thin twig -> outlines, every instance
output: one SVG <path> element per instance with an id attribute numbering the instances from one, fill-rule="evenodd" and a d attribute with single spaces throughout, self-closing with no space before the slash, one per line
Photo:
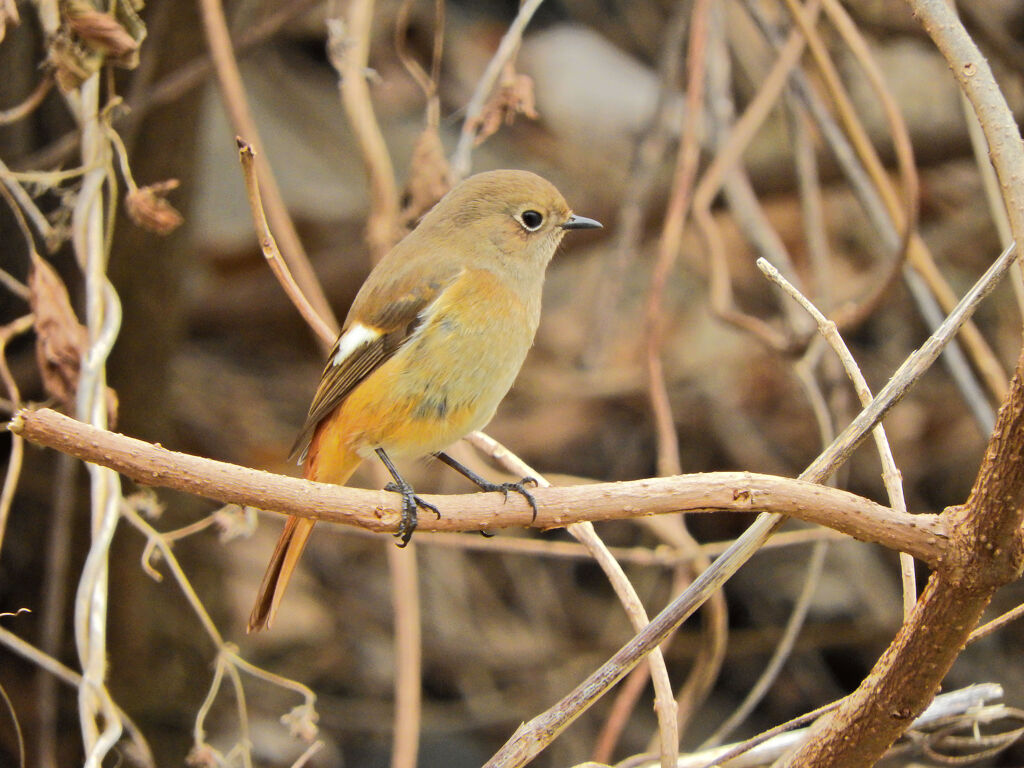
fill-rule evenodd
<path id="1" fill-rule="evenodd" d="M 399 210 L 398 192 L 392 162 L 373 109 L 366 73 L 369 62 L 370 36 L 374 4 L 373 0 L 354 0 L 347 4 L 345 18 L 332 16 L 327 19 L 328 45 L 328 58 L 338 74 L 341 99 L 350 125 L 357 140 L 369 178 L 370 210 L 366 227 L 366 238 L 374 264 L 388 252 L 399 236 L 398 218 Z"/>
<path id="2" fill-rule="evenodd" d="M 321 344 L 329 348 L 337 336 L 337 327 L 316 310 L 299 286 L 281 255 L 275 238 L 270 230 L 264 210 L 254 161 L 255 153 L 250 144 L 239 137 L 236 140 L 251 212 L 261 250 L 271 270 L 298 311 L 317 336 Z"/>
<path id="3" fill-rule="evenodd" d="M 484 538 L 474 534 L 450 533 L 438 533 L 417 540 L 422 547 L 436 547 L 534 557 L 545 557 L 592 561 L 589 551 L 577 542 L 504 536 L 500 537 Z M 661 547 L 654 549 L 645 546 L 609 548 L 616 560 L 624 564 L 649 567 L 674 568 L 692 562 L 697 558 L 713 558 L 721 555 L 733 543 L 729 540 L 702 543 L 694 553 Z M 847 538 L 844 534 L 829 528 L 817 527 L 779 532 L 766 543 L 765 548 L 804 546 L 820 541 L 841 541 Z M 370 537 L 381 537 L 385 535 L 357 529 L 345 529 L 343 534 Z"/>
<path id="4" fill-rule="evenodd" d="M 871 403 L 872 397 L 868 384 L 852 354 L 839 333 L 836 324 L 829 320 L 767 261 L 759 258 L 757 265 L 766 276 L 796 302 L 813 318 L 821 334 L 842 364 L 844 370 L 851 381 L 862 407 L 866 407 Z M 906 505 L 902 483 L 902 477 L 897 467 L 883 426 L 879 424 L 872 431 L 881 463 L 883 480 L 892 508 L 906 513 Z M 903 579 L 904 617 L 908 617 L 916 602 L 916 580 L 913 560 L 901 559 L 901 570 Z"/>
<path id="5" fill-rule="evenodd" d="M 725 249 L 718 226 L 711 212 L 712 203 L 728 177 L 741 160 L 743 152 L 770 113 L 792 73 L 797 66 L 806 44 L 805 37 L 797 30 L 793 30 L 786 41 L 780 48 L 777 59 L 744 112 L 734 124 L 726 141 L 722 143 L 694 190 L 693 205 L 694 223 L 707 251 L 711 306 L 718 317 L 750 333 L 773 349 L 781 350 L 789 347 L 789 339 L 758 317 L 740 311 L 735 305 Z M 820 0 L 810 0 L 807 5 L 807 12 L 813 22 L 820 9 Z"/>
<path id="6" fill-rule="evenodd" d="M 0 627 L 0 641 L 4 646 L 71 687 L 81 687 L 82 676 L 53 657 L 36 648 L 5 628 Z M 152 752 L 142 732 L 124 711 L 117 707 L 117 713 L 123 723 L 136 751 L 132 756 L 133 761 L 137 759 L 143 766 L 157 766 Z"/>
<path id="7" fill-rule="evenodd" d="M 54 81 L 53 75 L 47 72 L 42 77 L 33 90 L 21 103 L 8 109 L 0 110 L 0 125 L 8 125 L 20 121 L 32 113 L 42 102 L 52 88 Z"/>
<path id="8" fill-rule="evenodd" d="M 586 548 L 608 578 L 635 631 L 639 631 L 649 620 L 640 598 L 622 568 L 597 533 L 592 522 L 584 521 L 567 526 L 567 531 Z M 679 741 L 675 701 L 663 653 L 656 647 L 648 656 L 648 665 L 655 692 L 655 709 L 659 725 L 661 768 L 674 768 L 679 754 Z M 493 438 L 478 432 L 470 435 L 466 440 L 480 451 L 496 460 L 507 470 L 522 476 L 535 478 L 539 487 L 551 487 L 549 482 Z M 549 737 L 553 740 L 557 733 L 552 733 Z"/>
<path id="9" fill-rule="evenodd" d="M 104 188 L 109 180 L 110 149 L 99 118 L 99 75 L 94 75 L 68 96 L 81 121 L 82 165 L 87 168 L 72 214 L 72 241 L 77 261 L 85 277 L 86 321 L 90 345 L 82 359 L 77 392 L 76 416 L 96 428 L 106 428 L 108 417 L 106 395 L 106 361 L 120 328 L 120 302 L 106 275 L 108 210 L 104 204 Z M 90 464 L 91 496 L 91 541 L 75 599 L 75 641 L 83 673 L 79 694 L 79 718 L 83 735 L 86 768 L 98 768 L 121 736 L 122 724 L 106 687 L 107 655 L 108 572 L 110 547 L 120 516 L 120 488 L 118 476 L 110 470 Z"/>
<path id="10" fill-rule="evenodd" d="M 755 683 L 739 705 L 701 745 L 700 750 L 708 749 L 718 744 L 742 724 L 761 701 L 777 678 L 790 654 L 810 608 L 812 599 L 819 582 L 828 548 L 826 542 L 818 542 L 813 548 L 805 571 L 803 585 L 774 652 Z"/>
<path id="11" fill-rule="evenodd" d="M 645 311 L 645 345 L 648 392 L 655 421 L 657 446 L 657 471 L 661 476 L 680 472 L 679 447 L 664 374 L 661 352 L 664 319 L 662 303 L 668 279 L 679 252 L 699 158 L 699 130 L 705 85 L 709 0 L 695 0 L 691 14 L 687 60 L 687 86 L 683 128 L 668 202 L 649 288 Z"/>
<path id="12" fill-rule="evenodd" d="M 246 98 L 244 86 L 234 53 L 223 9 L 220 0 L 199 0 L 204 29 L 224 103 L 236 135 L 243 136 L 254 145 L 263 146 Z M 269 163 L 262 153 L 256 156 L 256 168 L 265 201 L 270 227 L 279 239 L 283 256 L 298 284 L 316 311 L 330 326 L 338 327 L 338 323 L 318 281 L 299 238 Z"/>
<path id="13" fill-rule="evenodd" d="M 966 644 L 968 645 L 993 633 L 1007 624 L 1018 619 L 1024 615 L 1024 603 L 1015 608 L 984 624 L 974 629 L 967 639 Z"/>
<path id="14" fill-rule="evenodd" d="M 486 67 L 466 108 L 463 124 L 458 143 L 451 159 L 453 182 L 457 182 L 469 174 L 471 166 L 471 155 L 476 135 L 474 128 L 488 98 L 505 66 L 518 49 L 525 28 L 543 0 L 524 0 L 520 6 L 517 15 L 507 30 L 493 56 Z"/>
<path id="15" fill-rule="evenodd" d="M 24 440 L 16 436 L 12 443 L 0 498 L 0 552 L 2 549 L 9 515 L 20 475 L 24 453 Z M 7 363 L 6 354 L 6 345 L 15 337 L 27 332 L 33 327 L 34 315 L 28 314 L 0 328 L 0 381 L 4 386 L 13 405 L 18 408 L 22 407 L 19 389 Z"/>
<path id="16" fill-rule="evenodd" d="M 395 656 L 395 700 L 391 768 L 416 768 L 421 725 L 422 695 L 422 639 L 416 545 L 414 541 L 404 548 L 386 547 L 395 622 L 394 634 Z"/>
<path id="17" fill-rule="evenodd" d="M 6 192 L 18 203 L 11 206 L 13 210 L 23 212 L 32 222 L 43 241 L 49 246 L 57 242 L 56 232 L 44 214 L 39 210 L 34 201 L 17 180 L 13 172 L 0 159 L 0 183 L 6 188 Z"/>

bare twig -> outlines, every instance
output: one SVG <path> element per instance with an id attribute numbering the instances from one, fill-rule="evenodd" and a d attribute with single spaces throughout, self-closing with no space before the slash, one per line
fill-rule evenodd
<path id="1" fill-rule="evenodd" d="M 761 701 L 777 678 L 790 654 L 809 610 L 814 593 L 819 581 L 828 549 L 826 542 L 818 542 L 812 550 L 805 573 L 803 585 L 775 650 L 754 684 L 740 704 L 701 745 L 701 749 L 707 749 L 718 744 L 738 727 L 745 720 Z"/>
<path id="2" fill-rule="evenodd" d="M 974 629 L 968 638 L 965 644 L 970 644 L 993 633 L 1007 624 L 1018 619 L 1024 615 L 1024 603 L 994 619 Z"/>
<path id="3" fill-rule="evenodd" d="M 789 346 L 789 339 L 759 318 L 741 311 L 735 306 L 726 256 L 718 227 L 711 213 L 711 205 L 727 178 L 739 162 L 745 149 L 768 116 L 800 59 L 807 42 L 799 30 L 794 30 L 780 49 L 778 58 L 760 86 L 757 94 L 733 126 L 728 138 L 720 147 L 694 190 L 693 209 L 694 222 L 706 248 L 709 270 L 711 306 L 718 317 L 749 332 L 773 349 L 784 349 Z M 812 24 L 820 9 L 820 0 L 809 0 L 805 10 Z"/>
<path id="4" fill-rule="evenodd" d="M 862 406 L 867 407 L 872 399 L 870 389 L 852 354 L 839 333 L 835 323 L 830 321 L 770 264 L 763 259 L 759 259 L 757 265 L 766 276 L 796 302 L 813 318 L 821 334 L 839 359 L 852 383 Z M 882 466 L 882 477 L 892 508 L 905 513 L 906 508 L 901 475 L 897 467 L 883 426 L 879 424 L 872 431 Z M 913 559 L 908 562 L 901 559 L 904 593 L 904 616 L 908 617 L 916 601 L 916 580 Z"/>
<path id="5" fill-rule="evenodd" d="M 680 473 L 679 447 L 665 380 L 661 355 L 663 312 L 662 303 L 668 279 L 678 255 L 699 158 L 699 130 L 705 87 L 706 58 L 705 54 L 708 34 L 708 15 L 711 3 L 706 0 L 697 0 L 694 4 L 690 22 L 687 62 L 687 85 L 684 121 L 669 201 L 666 210 L 655 264 L 652 274 L 645 311 L 645 347 L 649 394 L 656 427 L 658 473 L 664 475 Z"/>
<path id="6" fill-rule="evenodd" d="M 518 50 L 524 30 L 543 0 L 524 0 L 515 18 L 508 28 L 492 58 L 485 69 L 466 108 L 466 114 L 458 143 L 451 159 L 453 181 L 457 182 L 469 174 L 471 166 L 471 154 L 476 136 L 475 127 L 488 98 L 505 66 Z"/>
<path id="7" fill-rule="evenodd" d="M 262 145 L 256 125 L 249 108 L 220 0 L 200 0 L 204 28 L 222 96 L 236 135 L 243 136 L 257 147 Z M 280 242 L 284 258 L 300 287 L 316 311 L 329 325 L 337 327 L 338 323 L 309 262 L 268 161 L 262 153 L 256 156 L 256 169 L 266 203 L 270 225 Z"/>
<path id="8" fill-rule="evenodd" d="M 82 682 L 82 676 L 56 659 L 36 648 L 5 628 L 0 627 L 0 644 L 49 673 L 59 680 L 72 687 L 79 687 Z M 135 752 L 132 757 L 137 760 L 144 766 L 157 766 L 148 743 L 140 729 L 123 710 L 117 707 L 117 712 L 132 742 Z"/>
<path id="9" fill-rule="evenodd" d="M 24 453 L 24 441 L 16 436 L 12 443 L 0 498 L 0 552 L 2 548 L 9 515 L 21 470 Z M 18 386 L 9 368 L 6 357 L 6 346 L 13 338 L 30 330 L 34 322 L 34 315 L 28 314 L 0 328 L 0 381 L 4 386 L 14 407 L 22 407 Z"/>
<path id="10" fill-rule="evenodd" d="M 261 250 L 268 264 L 287 295 L 307 323 L 311 327 L 323 346 L 329 348 L 337 336 L 337 327 L 317 312 L 295 280 L 281 256 L 275 239 L 269 228 L 262 203 L 258 181 L 254 163 L 255 152 L 250 145 L 239 137 L 236 140 L 250 207 Z"/>
<path id="11" fill-rule="evenodd" d="M 345 18 L 333 17 L 327 19 L 328 43 L 328 58 L 338 73 L 341 98 L 347 117 L 358 142 L 369 178 L 370 210 L 366 228 L 366 236 L 373 262 L 379 261 L 399 237 L 398 218 L 399 209 L 397 189 L 392 162 L 375 116 L 366 75 L 369 59 L 370 36 L 374 4 L 373 0 L 354 0 L 347 5 Z"/>
<path id="12" fill-rule="evenodd" d="M 422 653 L 420 609 L 416 543 L 411 541 L 404 549 L 388 546 L 387 551 L 395 625 L 395 700 L 391 768 L 416 768 L 421 724 Z"/>
<path id="13" fill-rule="evenodd" d="M 76 416 L 97 428 L 105 428 L 108 418 L 106 391 L 106 361 L 119 331 L 121 318 L 118 297 L 106 275 L 106 232 L 110 223 L 104 204 L 104 188 L 108 182 L 109 147 L 100 119 L 99 100 L 100 76 L 94 75 L 68 97 L 81 119 L 82 165 L 87 168 L 72 216 L 72 240 L 76 258 L 85 277 L 86 311 L 89 347 L 82 360 L 77 393 Z M 75 603 L 75 639 L 83 674 L 79 692 L 79 715 L 86 755 L 85 768 L 98 768 L 121 736 L 122 724 L 105 684 L 107 671 L 107 644 L 106 640 L 109 550 L 120 515 L 120 485 L 116 472 L 90 464 L 92 521 L 90 546 L 78 587 Z"/>
<path id="14" fill-rule="evenodd" d="M 42 102 L 51 89 L 55 81 L 51 74 L 45 73 L 31 93 L 19 104 L 8 109 L 0 110 L 0 125 L 8 125 L 22 120 L 34 111 Z"/>
<path id="15" fill-rule="evenodd" d="M 618 562 L 598 535 L 592 522 L 584 521 L 567 526 L 567 531 L 583 545 L 602 569 L 611 584 L 635 631 L 639 631 L 650 620 L 636 591 Z M 679 755 L 679 741 L 675 701 L 666 665 L 661 650 L 655 648 L 648 657 L 648 666 L 655 691 L 655 706 L 659 727 L 661 768 L 674 768 Z M 508 470 L 521 476 L 536 478 L 539 487 L 550 487 L 550 483 L 528 465 L 492 438 L 478 432 L 470 435 L 468 441 L 488 456 L 492 457 Z M 552 733 L 549 738 L 553 738 L 558 734 Z"/>

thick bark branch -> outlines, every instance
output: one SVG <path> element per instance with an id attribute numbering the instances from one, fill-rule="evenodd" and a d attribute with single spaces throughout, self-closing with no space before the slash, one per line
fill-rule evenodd
<path id="1" fill-rule="evenodd" d="M 539 510 L 534 527 L 555 528 L 586 520 L 624 519 L 673 512 L 772 512 L 827 526 L 859 539 L 909 553 L 934 567 L 945 561 L 947 543 L 946 518 L 941 516 L 903 514 L 845 491 L 798 480 L 744 472 L 720 472 L 613 483 L 533 489 Z M 112 469 L 142 484 L 177 489 L 227 503 L 235 503 L 383 532 L 395 532 L 400 516 L 395 494 L 305 481 L 176 452 L 129 437 L 91 427 L 49 409 L 19 411 L 9 428 L 30 441 Z M 441 520 L 425 514 L 420 518 L 420 531 L 463 531 L 530 525 L 531 513 L 526 503 L 513 493 L 506 504 L 496 494 L 476 494 L 423 497 L 445 510 Z"/>
<path id="2" fill-rule="evenodd" d="M 789 767 L 813 765 L 817 768 L 850 768 L 873 765 L 928 705 L 997 588 L 1021 577 L 1020 528 L 1024 514 L 1024 361 L 1022 354 L 968 502 L 946 515 L 953 518 L 947 558 L 933 574 L 912 615 L 859 688 L 836 709 L 817 720 L 804 744 L 781 765 Z"/>

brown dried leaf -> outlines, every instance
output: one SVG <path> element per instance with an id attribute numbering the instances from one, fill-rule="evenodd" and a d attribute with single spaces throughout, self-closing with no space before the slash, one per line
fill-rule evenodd
<path id="1" fill-rule="evenodd" d="M 476 145 L 480 144 L 499 130 L 502 123 L 511 125 L 518 113 L 534 120 L 540 116 L 536 113 L 533 80 L 529 76 L 513 72 L 508 73 L 474 122 L 472 127 L 476 134 Z"/>
<path id="2" fill-rule="evenodd" d="M 437 128 L 429 125 L 417 139 L 410 164 L 410 173 L 403 195 L 403 206 L 400 215 L 400 223 L 407 229 L 412 229 L 422 215 L 436 204 L 452 186 L 450 167 Z"/>
<path id="3" fill-rule="evenodd" d="M 6 30 L 8 26 L 17 26 L 20 22 L 20 17 L 15 0 L 0 0 L 0 43 L 4 40 Z"/>
<path id="4" fill-rule="evenodd" d="M 48 55 L 48 63 L 53 67 L 57 83 L 60 89 L 66 93 L 76 89 L 102 66 L 104 56 L 96 51 L 83 47 L 74 40 L 66 30 L 62 30 L 55 36 L 50 45 Z"/>
<path id="5" fill-rule="evenodd" d="M 80 0 L 73 0 L 66 5 L 66 15 L 70 28 L 84 43 L 110 57 L 117 58 L 123 57 L 138 50 L 139 43 L 113 15 L 96 10 L 90 3 Z"/>
<path id="6" fill-rule="evenodd" d="M 170 179 L 165 181 L 135 189 L 127 194 L 125 202 L 129 216 L 136 225 L 161 235 L 167 235 L 181 225 L 184 220 L 181 214 L 163 196 L 180 185 L 177 179 Z"/>
<path id="7" fill-rule="evenodd" d="M 32 253 L 32 267 L 28 279 L 30 293 L 30 303 L 35 319 L 37 360 L 46 392 L 67 409 L 73 409 L 80 371 L 81 359 L 88 345 L 88 335 L 84 326 L 80 324 L 72 308 L 66 288 L 61 278 L 51 265 L 39 256 Z"/>

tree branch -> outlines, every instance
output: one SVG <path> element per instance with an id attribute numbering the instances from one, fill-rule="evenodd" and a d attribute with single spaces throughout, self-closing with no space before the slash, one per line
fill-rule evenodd
<path id="1" fill-rule="evenodd" d="M 772 512 L 820 524 L 855 537 L 908 553 L 934 567 L 947 559 L 947 522 L 943 516 L 902 514 L 849 492 L 794 479 L 744 472 L 719 472 L 611 483 L 535 489 L 538 512 L 534 526 L 543 529 L 561 527 L 585 520 L 611 520 L 674 512 Z M 8 427 L 31 442 L 116 470 L 140 484 L 171 488 L 217 500 L 390 533 L 396 531 L 401 514 L 395 494 L 306 481 L 173 451 L 134 438 L 94 428 L 49 409 L 19 411 Z M 424 515 L 418 528 L 422 531 L 465 531 L 530 525 L 531 511 L 526 502 L 511 496 L 507 503 L 493 494 L 474 494 L 422 497 L 442 506 L 447 512 L 439 519 Z"/>
<path id="2" fill-rule="evenodd" d="M 895 740 L 929 704 L 997 588 L 1020 577 L 1022 564 L 1020 528 L 1024 511 L 1024 357 L 1022 353 L 972 492 L 964 506 L 951 509 L 946 516 L 953 518 L 947 555 L 932 575 L 913 613 L 861 686 L 836 709 L 816 721 L 804 745 L 781 764 L 787 768 L 810 765 L 820 768 L 849 768 L 874 764 Z"/>

